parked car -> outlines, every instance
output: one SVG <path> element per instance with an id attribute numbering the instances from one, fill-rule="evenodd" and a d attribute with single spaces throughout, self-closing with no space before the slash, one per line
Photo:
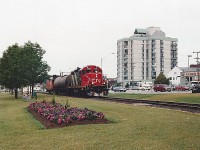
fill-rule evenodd
<path id="1" fill-rule="evenodd" d="M 177 86 L 176 85 L 175 90 L 182 91 L 190 90 L 192 89 L 188 86 L 185 85 L 181 86 Z"/>
<path id="2" fill-rule="evenodd" d="M 152 88 L 149 86 L 143 86 L 139 87 L 140 86 L 136 87 L 136 90 L 150 90 Z"/>
<path id="3" fill-rule="evenodd" d="M 193 85 L 192 92 L 193 93 L 200 93 L 200 85 L 195 85 L 194 87 Z"/>
<path id="4" fill-rule="evenodd" d="M 171 91 L 175 91 L 175 89 L 176 85 L 171 85 L 170 88 L 171 86 Z"/>
<path id="5" fill-rule="evenodd" d="M 126 88 L 120 87 L 114 87 L 111 89 L 115 92 L 126 92 Z"/>
<path id="6" fill-rule="evenodd" d="M 171 91 L 171 87 L 167 85 L 163 84 L 155 84 L 153 88 L 155 92 L 159 91 L 164 92 L 166 91 L 170 92 Z"/>

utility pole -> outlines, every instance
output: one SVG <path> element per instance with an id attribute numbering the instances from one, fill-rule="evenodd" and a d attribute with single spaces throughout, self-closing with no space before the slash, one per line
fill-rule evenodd
<path id="1" fill-rule="evenodd" d="M 196 61 L 197 63 L 197 71 L 198 75 L 197 73 L 198 77 L 198 87 L 199 85 L 199 58 L 200 60 L 198 53 L 199 55 L 200 51 L 196 52 L 192 52 L 197 54 L 197 58 L 193 58 L 198 60 Z"/>
<path id="2" fill-rule="evenodd" d="M 192 55 L 188 55 L 188 66 L 189 72 L 189 76 L 188 81 L 190 86 L 190 69 L 189 58 L 193 56 Z"/>

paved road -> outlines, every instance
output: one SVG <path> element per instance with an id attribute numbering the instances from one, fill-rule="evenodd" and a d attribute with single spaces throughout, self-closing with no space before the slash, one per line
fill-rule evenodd
<path id="1" fill-rule="evenodd" d="M 139 90 L 128 90 L 125 92 L 115 92 L 110 90 L 109 93 L 128 93 L 143 94 L 172 94 L 181 93 L 179 94 L 184 93 L 192 93 L 192 91 L 178 91 L 164 92 L 159 92 L 161 91 L 156 92 L 152 90 L 148 90 L 150 91 L 146 90 L 145 91 Z"/>

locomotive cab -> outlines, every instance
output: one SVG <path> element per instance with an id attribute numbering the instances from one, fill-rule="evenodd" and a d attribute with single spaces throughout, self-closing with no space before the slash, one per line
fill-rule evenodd
<path id="1" fill-rule="evenodd" d="M 82 70 L 81 76 L 82 80 L 82 86 L 97 86 L 102 85 L 103 75 L 102 77 L 102 72 L 101 68 L 100 68 L 96 66 L 86 66 L 88 67 L 84 67 Z"/>
<path id="2" fill-rule="evenodd" d="M 82 86 L 86 88 L 88 92 L 94 92 L 99 94 L 103 92 L 104 91 L 108 92 L 107 91 L 106 86 L 106 82 L 103 77 L 102 73 L 102 69 L 99 67 L 92 65 L 88 66 L 87 66 L 82 69 L 81 76 Z"/>

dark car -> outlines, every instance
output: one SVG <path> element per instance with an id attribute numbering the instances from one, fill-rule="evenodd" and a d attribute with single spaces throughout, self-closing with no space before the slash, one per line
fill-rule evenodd
<path id="1" fill-rule="evenodd" d="M 166 91 L 170 92 L 171 91 L 171 87 L 167 85 L 163 84 L 155 84 L 153 88 L 155 92 L 159 91 L 164 92 Z"/>
<path id="2" fill-rule="evenodd" d="M 181 86 L 177 86 L 176 85 L 175 90 L 182 91 L 190 90 L 190 87 L 185 85 Z"/>
<path id="3" fill-rule="evenodd" d="M 193 85 L 192 92 L 193 93 L 200 93 L 200 85 L 195 85 L 194 87 Z"/>

